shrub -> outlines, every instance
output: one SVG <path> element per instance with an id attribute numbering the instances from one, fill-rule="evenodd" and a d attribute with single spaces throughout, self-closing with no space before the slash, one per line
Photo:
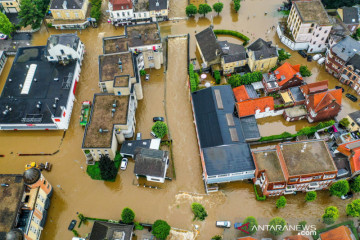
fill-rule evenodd
<path id="1" fill-rule="evenodd" d="M 199 203 L 193 202 L 191 206 L 192 210 L 193 214 L 194 212 L 194 216 L 193 220 L 199 219 L 201 221 L 206 220 L 204 219 L 208 216 L 206 211 L 204 207 L 204 206 Z"/>
<path id="2" fill-rule="evenodd" d="M 244 41 L 243 45 L 245 45 L 251 40 L 248 37 L 241 33 L 236 31 L 230 30 L 213 30 L 214 32 L 214 34 L 219 35 L 230 35 L 238 38 Z"/>
<path id="3" fill-rule="evenodd" d="M 171 227 L 170 226 L 166 221 L 162 220 L 156 220 L 152 227 L 152 233 L 155 237 L 160 239 L 161 240 L 165 240 L 169 234 L 170 232 Z"/>
<path id="4" fill-rule="evenodd" d="M 279 54 L 278 59 L 278 61 L 282 61 L 290 58 L 291 56 L 291 54 L 287 52 L 283 49 L 279 49 L 281 50 L 278 50 L 278 56 Z"/>
<path id="5" fill-rule="evenodd" d="M 194 73 L 194 68 L 193 64 L 189 64 L 189 74 L 190 88 L 191 92 L 193 92 L 197 90 L 198 88 L 199 80 L 198 76 L 196 80 L 196 78 L 195 71 Z"/>
<path id="6" fill-rule="evenodd" d="M 166 123 L 159 121 L 158 121 L 153 125 L 152 130 L 158 138 L 162 138 L 168 133 L 168 129 Z"/>
<path id="7" fill-rule="evenodd" d="M 256 185 L 254 183 L 253 187 L 254 185 L 254 190 L 256 197 L 257 200 L 260 201 L 265 201 L 266 200 L 266 196 L 265 195 L 261 196 L 260 197 L 257 191 Z"/>
<path id="8" fill-rule="evenodd" d="M 218 13 L 218 16 L 221 11 L 222 11 L 224 4 L 220 2 L 216 2 L 218 3 L 213 4 L 213 10 Z"/>
<path id="9" fill-rule="evenodd" d="M 360 192 L 360 175 L 356 177 L 350 181 L 350 187 L 352 191 L 356 192 Z"/>
<path id="10" fill-rule="evenodd" d="M 317 197 L 317 193 L 314 191 L 309 191 L 311 192 L 307 192 L 305 197 L 305 201 L 308 202 L 314 201 Z"/>
<path id="11" fill-rule="evenodd" d="M 312 75 L 311 71 L 309 70 L 307 66 L 301 66 L 300 69 L 300 73 L 302 77 L 308 77 Z"/>
<path id="12" fill-rule="evenodd" d="M 220 84 L 221 78 L 220 72 L 217 70 L 214 71 L 214 76 L 216 84 Z"/>
<path id="13" fill-rule="evenodd" d="M 101 155 L 99 163 L 100 174 L 102 179 L 105 180 L 114 180 L 116 177 L 118 169 L 116 167 L 114 161 L 110 160 L 110 158 L 109 157 L 105 155 Z"/>
<path id="14" fill-rule="evenodd" d="M 48 23 L 47 26 L 48 28 L 52 28 L 53 27 L 52 23 Z"/>
<path id="15" fill-rule="evenodd" d="M 359 217 L 360 215 L 360 199 L 355 199 L 357 200 L 354 200 L 346 206 L 346 211 L 347 215 L 354 217 Z"/>
<path id="16" fill-rule="evenodd" d="M 102 15 L 101 8 L 102 0 L 91 0 L 91 6 L 90 15 L 91 17 L 96 19 L 97 23 L 101 18 L 101 13 Z"/>
<path id="17" fill-rule="evenodd" d="M 348 118 L 344 118 L 340 120 L 339 123 L 339 124 L 345 128 L 347 128 L 350 124 L 349 119 Z"/>
<path id="18" fill-rule="evenodd" d="M 242 222 L 246 223 L 244 224 L 249 223 L 247 231 L 248 231 L 250 235 L 252 235 L 258 230 L 253 226 L 258 226 L 258 222 L 257 221 L 254 217 L 250 216 L 248 217 Z"/>
<path id="19" fill-rule="evenodd" d="M 250 85 L 251 83 L 258 82 L 262 80 L 262 73 L 257 71 L 256 72 L 248 73 L 243 75 L 235 74 L 237 75 L 232 75 L 228 80 L 228 82 L 231 86 L 233 88 L 243 85 Z"/>
<path id="20" fill-rule="evenodd" d="M 284 106 L 284 104 L 278 104 L 280 105 L 275 104 L 274 107 L 276 109 L 283 108 Z"/>
<path id="21" fill-rule="evenodd" d="M 219 235 L 214 235 L 216 236 L 212 237 L 212 240 L 222 240 L 222 237 Z"/>
<path id="22" fill-rule="evenodd" d="M 240 1 L 241 0 L 233 0 L 234 8 L 235 12 L 238 12 L 241 6 Z"/>
<path id="23" fill-rule="evenodd" d="M 143 69 L 141 70 L 140 71 L 140 76 L 145 76 L 146 75 L 146 71 Z"/>
<path id="24" fill-rule="evenodd" d="M 73 229 L 72 231 L 75 237 L 79 237 L 79 232 L 78 234 L 77 230 Z"/>
<path id="25" fill-rule="evenodd" d="M 197 12 L 198 11 L 196 6 L 192 4 L 191 4 L 187 6 L 186 9 L 186 15 L 189 17 L 194 16 Z"/>
<path id="26" fill-rule="evenodd" d="M 306 221 L 301 221 L 297 224 L 299 225 L 301 230 L 305 230 L 305 227 L 307 223 Z"/>
<path id="27" fill-rule="evenodd" d="M 338 209 L 334 206 L 330 206 L 326 208 L 325 211 L 324 215 L 322 217 L 324 223 L 330 225 L 328 224 L 333 224 L 338 219 L 339 215 Z"/>
<path id="28" fill-rule="evenodd" d="M 128 208 L 124 208 L 122 212 L 121 217 L 122 222 L 126 223 L 124 224 L 129 224 L 133 222 L 135 217 L 135 214 L 132 209 Z"/>
<path id="29" fill-rule="evenodd" d="M 285 230 L 286 222 L 283 218 L 277 217 L 275 217 L 269 222 L 270 228 L 269 232 L 273 235 L 276 236 L 278 236 L 282 234 Z"/>
<path id="30" fill-rule="evenodd" d="M 138 223 L 140 222 L 135 222 L 134 226 L 135 224 L 135 229 L 138 230 L 142 230 L 145 228 L 143 226 Z"/>
<path id="31" fill-rule="evenodd" d="M 337 196 L 340 197 L 344 195 L 349 192 L 350 187 L 348 181 L 346 180 L 341 180 L 336 182 L 331 185 L 329 190 L 330 190 L 331 195 Z"/>
<path id="32" fill-rule="evenodd" d="M 276 207 L 279 208 L 284 208 L 287 202 L 286 198 L 283 196 L 281 196 L 276 202 Z"/>

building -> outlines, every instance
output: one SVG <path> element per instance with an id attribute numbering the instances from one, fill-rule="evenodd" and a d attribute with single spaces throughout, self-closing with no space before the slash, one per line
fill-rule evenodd
<path id="1" fill-rule="evenodd" d="M 360 54 L 355 54 L 345 65 L 343 68 L 339 81 L 346 85 L 348 85 L 352 88 L 360 95 Z"/>
<path id="2" fill-rule="evenodd" d="M 121 146 L 120 153 L 121 156 L 124 157 L 129 157 L 134 158 L 135 154 L 135 150 L 138 148 L 151 149 L 159 150 L 161 141 L 162 140 L 158 138 L 156 139 L 150 139 L 138 140 L 134 140 L 124 141 Z"/>
<path id="3" fill-rule="evenodd" d="M 0 183 L 8 184 L 3 191 L 0 192 L 0 198 L 2 199 L 2 203 L 0 207 L 0 215 L 2 216 L 0 219 L 0 239 L 20 239 L 35 240 L 40 239 L 41 233 L 44 229 L 47 217 L 47 212 L 50 206 L 50 201 L 53 191 L 52 187 L 48 181 L 44 178 L 39 169 L 33 168 L 26 171 L 23 175 L 13 174 L 0 174 Z"/>
<path id="4" fill-rule="evenodd" d="M 62 34 L 60 35 L 52 35 L 48 38 L 47 45 L 47 54 L 46 54 L 48 62 L 55 62 L 59 61 L 66 62 L 72 60 L 77 60 L 81 66 L 85 51 L 85 45 L 80 41 L 79 37 L 75 34 Z"/>
<path id="5" fill-rule="evenodd" d="M 325 141 L 321 140 L 310 140 L 306 141 L 279 143 L 274 149 L 253 151 L 252 153 L 256 166 L 256 170 L 254 182 L 261 187 L 263 194 L 267 196 L 274 196 L 286 194 L 292 194 L 297 191 L 301 191 L 305 192 L 318 190 L 327 189 L 335 179 L 338 171 Z"/>
<path id="6" fill-rule="evenodd" d="M 150 16 L 154 22 L 157 21 L 164 21 L 168 20 L 169 4 L 169 0 L 149 0 L 149 8 Z"/>
<path id="7" fill-rule="evenodd" d="M 221 59 L 221 50 L 222 50 L 219 44 L 218 43 L 216 36 L 212 28 L 213 27 L 209 27 L 204 30 L 200 32 L 195 35 L 196 41 L 196 45 L 202 59 L 203 65 L 204 68 L 209 67 L 214 64 L 219 64 Z"/>
<path id="8" fill-rule="evenodd" d="M 334 77 L 339 79 L 342 75 L 342 71 L 346 63 L 348 63 L 350 59 L 360 52 L 360 43 L 359 43 L 355 40 L 349 36 L 347 36 L 339 42 L 332 47 L 330 49 L 326 57 L 325 68 L 327 72 L 334 76 Z M 345 73 L 343 77 L 343 81 L 345 84 L 347 78 Z"/>
<path id="9" fill-rule="evenodd" d="M 305 95 L 303 96 L 305 96 L 321 92 L 327 91 L 328 89 L 328 80 L 323 80 L 318 82 L 306 84 L 300 87 L 301 92 Z"/>
<path id="10" fill-rule="evenodd" d="M 278 53 L 276 47 L 271 45 L 272 43 L 271 41 L 267 42 L 263 39 L 259 38 L 247 48 L 248 60 L 248 64 L 251 71 L 251 72 L 256 71 L 267 72 L 271 69 L 276 66 L 278 58 Z"/>
<path id="11" fill-rule="evenodd" d="M 275 110 L 274 105 L 274 101 L 273 97 L 269 96 L 265 97 L 264 97 L 237 102 L 235 106 L 236 108 L 238 117 L 244 117 L 254 115 L 256 119 L 265 117 L 274 116 L 274 112 Z"/>
<path id="12" fill-rule="evenodd" d="M 20 0 L 3 0 L 0 2 L 0 6 L 1 4 L 3 8 L 6 13 L 16 13 L 20 11 Z"/>
<path id="13" fill-rule="evenodd" d="M 49 9 L 51 13 L 53 18 L 51 22 L 53 26 L 57 29 L 85 29 L 89 24 L 87 18 L 90 17 L 89 0 L 52 0 L 50 5 L 50 9 Z"/>
<path id="14" fill-rule="evenodd" d="M 40 46 L 19 48 L 16 55 L 11 69 L 0 97 L 0 130 L 64 130 L 68 129 L 74 101 L 77 85 L 80 75 L 82 58 L 77 59 L 73 58 L 71 59 L 65 56 L 60 61 L 55 53 L 47 49 L 53 49 L 49 46 Z M 84 46 L 75 34 L 71 36 L 73 40 L 78 43 L 79 56 L 83 56 L 84 52 Z M 63 38 L 68 39 L 69 35 L 57 35 L 61 43 Z"/>
<path id="15" fill-rule="evenodd" d="M 236 101 L 239 102 L 244 101 L 250 99 L 254 99 L 259 97 L 258 94 L 253 86 L 254 85 L 241 85 L 241 86 L 234 88 L 233 87 L 233 91 Z"/>
<path id="16" fill-rule="evenodd" d="M 237 72 L 241 72 L 247 64 L 247 55 L 246 50 L 243 45 L 236 44 L 230 43 L 227 41 L 219 41 L 218 43 L 220 46 L 222 50 L 221 63 L 221 68 L 224 74 L 227 74 Z"/>
<path id="17" fill-rule="evenodd" d="M 336 150 L 347 157 L 350 165 L 351 175 L 354 176 L 358 175 L 360 172 L 360 140 L 356 140 L 351 138 L 349 141 L 346 141 L 341 144 L 339 144 L 337 149 Z"/>
<path id="18" fill-rule="evenodd" d="M 348 118 L 350 125 L 349 123 L 348 130 L 351 132 L 358 132 L 360 128 L 360 111 L 355 111 L 357 112 L 353 112 L 349 114 L 348 113 L 347 120 Z"/>
<path id="19" fill-rule="evenodd" d="M 116 95 L 108 93 L 94 95 L 93 104 L 89 122 L 86 126 L 82 145 L 82 149 L 86 157 L 86 163 L 90 165 L 93 164 L 100 159 L 101 155 L 107 155 L 110 159 L 114 159 L 119 144 L 125 141 L 125 138 L 129 138 L 133 137 L 135 130 L 135 113 L 137 105 L 137 102 L 132 91 L 129 95 Z"/>
<path id="20" fill-rule="evenodd" d="M 133 237 L 134 224 L 128 224 L 114 223 L 95 221 L 92 229 L 90 235 L 89 240 L 119 239 L 124 240 L 131 240 Z"/>
<path id="21" fill-rule="evenodd" d="M 7 59 L 7 58 L 4 51 L 0 51 L 0 76 L 2 72 L 2 71 L 5 66 Z"/>
<path id="22" fill-rule="evenodd" d="M 327 13 L 323 5 L 320 0 L 308 0 L 304 1 L 300 0 L 298 1 L 293 1 L 293 2 L 287 21 L 287 27 L 290 31 L 291 36 L 295 46 L 298 42 L 303 49 L 307 49 L 308 53 L 323 52 L 325 51 L 327 46 L 326 44 L 329 34 L 331 30 L 332 26 Z M 295 50 L 301 50 L 299 49 L 292 49 Z"/>
<path id="23" fill-rule="evenodd" d="M 291 87 L 299 86 L 303 84 L 303 78 L 300 73 L 300 65 L 292 65 L 286 62 L 281 66 L 274 71 L 270 73 L 265 73 L 264 72 L 262 81 L 264 86 L 265 92 L 268 93 L 276 92 L 278 91 L 287 89 Z"/>
<path id="24" fill-rule="evenodd" d="M 108 4 L 108 7 L 110 15 L 110 19 L 112 24 L 117 26 L 122 25 L 126 25 L 131 24 L 131 20 L 133 19 L 133 4 L 131 0 L 110 0 Z"/>
<path id="25" fill-rule="evenodd" d="M 346 240 L 352 240 L 356 239 L 355 235 L 353 235 L 358 233 L 352 233 L 352 232 L 348 226 L 344 225 L 338 227 L 322 233 L 321 232 L 319 240 L 339 240 L 337 239 Z"/>
<path id="26" fill-rule="evenodd" d="M 342 21 L 348 28 L 351 33 L 354 33 L 359 26 L 359 15 L 358 8 L 354 7 L 343 7 L 338 9 L 337 8 L 337 12 Z"/>
<path id="27" fill-rule="evenodd" d="M 166 174 L 169 164 L 169 152 L 156 149 L 137 148 L 135 151 L 135 162 L 134 173 L 137 178 L 142 177 L 146 178 L 147 181 L 165 183 Z"/>
<path id="28" fill-rule="evenodd" d="M 246 140 L 260 137 L 255 120 L 256 128 L 245 128 L 242 124 L 247 123 L 234 116 L 234 106 L 235 104 L 233 92 L 229 85 L 223 85 L 221 86 L 215 86 L 201 90 L 192 93 L 191 98 L 200 153 L 201 162 L 203 170 L 203 177 L 206 188 L 206 192 L 217 191 L 219 187 L 215 184 L 244 180 L 254 178 L 255 166 L 251 155 L 249 146 L 246 142 Z M 250 124 L 245 127 L 253 125 Z"/>

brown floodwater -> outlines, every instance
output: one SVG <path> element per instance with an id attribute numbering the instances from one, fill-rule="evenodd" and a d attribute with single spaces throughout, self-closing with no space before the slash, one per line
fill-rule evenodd
<path id="1" fill-rule="evenodd" d="M 157 190 L 135 186 L 134 163 L 130 161 L 127 171 L 120 171 L 114 183 L 91 180 L 85 171 L 86 166 L 81 147 L 84 129 L 77 124 L 82 100 L 92 100 L 93 94 L 99 92 L 98 83 L 98 55 L 102 54 L 102 37 L 123 34 L 124 28 L 115 28 L 106 22 L 107 16 L 104 16 L 102 24 L 97 28 L 90 28 L 77 32 L 86 47 L 86 51 L 69 128 L 65 135 L 63 131 L 28 131 L 10 132 L 0 131 L 0 153 L 6 156 L 0 159 L 1 169 L 0 173 L 22 173 L 25 164 L 32 161 L 43 162 L 47 161 L 53 164 L 53 171 L 43 173 L 54 187 L 54 194 L 49 212 L 47 223 L 41 239 L 47 240 L 70 239 L 73 234 L 66 229 L 71 221 L 80 212 L 87 216 L 119 220 L 123 207 L 131 207 L 135 212 L 137 221 L 150 223 L 160 218 L 166 220 L 171 226 L 191 230 L 194 224 L 199 225 L 200 239 L 209 240 L 213 235 L 223 233 L 222 229 L 215 228 L 215 220 L 241 221 L 246 217 L 251 215 L 257 218 L 260 223 L 266 223 L 274 216 L 284 217 L 290 224 L 305 220 L 310 224 L 322 225 L 319 220 L 325 208 L 331 204 L 340 208 L 340 220 L 345 219 L 345 206 L 350 200 L 344 201 L 334 197 L 329 197 L 328 191 L 319 192 L 317 201 L 304 204 L 304 194 L 287 196 L 288 204 L 285 209 L 277 210 L 275 206 L 276 198 L 270 198 L 263 202 L 256 201 L 254 197 L 253 186 L 247 182 L 232 183 L 224 185 L 219 192 L 205 196 L 200 161 L 187 84 L 187 38 L 169 38 L 168 47 L 168 69 L 150 70 L 150 81 L 143 84 L 144 99 L 139 101 L 136 118 L 137 122 L 136 132 L 142 132 L 144 137 L 149 137 L 153 116 L 166 116 L 173 142 L 173 153 L 176 172 L 176 180 L 166 182 L 162 188 Z M 237 30 L 246 34 L 253 40 L 258 37 L 273 41 L 280 45 L 271 27 L 276 24 L 279 15 L 276 10 L 283 0 L 242 0 L 240 12 L 236 15 L 230 7 L 230 0 L 225 0 L 222 14 L 209 13 L 205 18 L 197 16 L 188 20 L 177 20 L 160 24 L 162 36 L 190 33 L 190 58 L 196 58 L 194 34 L 213 23 L 216 29 L 228 29 Z M 294 132 L 306 124 L 302 122 L 290 123 L 284 128 L 282 119 L 273 118 L 266 120 L 260 120 L 260 132 L 284 131 Z M 331 87 L 340 84 L 315 63 L 307 63 L 296 52 L 288 62 L 308 64 L 314 75 L 305 80 L 310 82 L 329 79 Z M 202 203 L 208 212 L 208 216 L 204 222 L 193 221 L 190 206 L 193 201 Z M 42 29 L 34 34 L 33 45 L 44 45 L 50 34 L 74 32 Z M 184 17 L 187 0 L 172 0 L 170 17 Z M 358 109 L 358 105 L 344 99 L 341 117 L 352 111 Z M 10 58 L 0 79 L 0 87 L 4 84 L 13 59 Z M 240 235 L 239 231 L 231 229 L 224 232 L 225 239 L 231 239 Z M 50 156 L 36 156 L 20 157 L 17 153 L 55 153 Z M 76 230 L 83 236 L 89 232 L 92 224 L 87 224 Z M 267 233 L 258 233 L 256 237 L 267 237 Z M 103 1 L 104 14 L 108 1 Z M 210 5 L 218 0 L 208 0 Z M 264 12 L 269 12 L 265 17 Z"/>

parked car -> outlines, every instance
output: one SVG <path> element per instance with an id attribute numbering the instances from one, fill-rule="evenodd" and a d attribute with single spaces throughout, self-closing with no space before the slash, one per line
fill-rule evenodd
<path id="1" fill-rule="evenodd" d="M 161 121 L 162 123 L 164 120 L 164 118 L 162 117 L 154 117 L 153 120 L 153 122 Z"/>
<path id="2" fill-rule="evenodd" d="M 128 163 L 128 159 L 127 158 L 123 158 L 121 162 L 121 163 L 120 169 L 122 170 L 126 170 Z"/>
<path id="3" fill-rule="evenodd" d="M 300 50 L 297 52 L 304 58 L 308 57 L 306 56 L 308 55 L 304 52 L 306 51 Z"/>
<path id="4" fill-rule="evenodd" d="M 231 222 L 229 221 L 216 221 L 216 227 L 225 228 L 230 228 L 231 226 Z"/>
<path id="5" fill-rule="evenodd" d="M 234 228 L 237 229 L 241 227 L 242 225 L 242 223 L 237 222 L 234 224 Z"/>
<path id="6" fill-rule="evenodd" d="M 76 220 L 72 220 L 70 224 L 69 225 L 68 230 L 71 231 L 73 230 L 76 225 L 77 221 Z"/>
<path id="7" fill-rule="evenodd" d="M 349 199 L 353 197 L 353 193 L 352 192 L 348 192 L 348 193 L 342 196 L 341 197 L 342 201 L 343 200 Z"/>
<path id="8" fill-rule="evenodd" d="M 357 102 L 358 99 L 356 99 L 358 98 L 353 95 L 348 93 L 346 95 L 347 98 L 354 102 Z"/>
<path id="9" fill-rule="evenodd" d="M 8 39 L 8 36 L 4 34 L 0 33 L 0 40 L 4 40 Z"/>
<path id="10" fill-rule="evenodd" d="M 317 54 L 313 56 L 313 60 L 315 61 L 319 60 L 322 56 L 321 54 Z"/>
<path id="11" fill-rule="evenodd" d="M 335 86 L 335 89 L 341 89 L 343 93 L 345 91 L 343 87 L 339 86 Z"/>
<path id="12" fill-rule="evenodd" d="M 312 61 L 313 57 L 311 55 L 307 55 L 307 61 L 310 62 Z"/>
<path id="13" fill-rule="evenodd" d="M 141 133 L 137 133 L 136 136 L 136 140 L 141 140 L 142 138 L 142 134 Z"/>
<path id="14" fill-rule="evenodd" d="M 321 58 L 316 62 L 320 65 L 322 65 L 325 61 L 325 57 L 321 57 L 323 58 Z"/>
<path id="15" fill-rule="evenodd" d="M 145 76 L 145 81 L 149 81 L 150 77 L 149 73 L 148 75 L 147 73 Z"/>

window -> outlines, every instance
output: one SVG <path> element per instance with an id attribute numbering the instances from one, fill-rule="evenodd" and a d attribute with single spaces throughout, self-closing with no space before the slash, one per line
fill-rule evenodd
<path id="1" fill-rule="evenodd" d="M 313 48 L 311 48 L 310 51 L 311 53 L 313 50 Z"/>
<path id="2" fill-rule="evenodd" d="M 60 18 L 61 17 L 61 13 L 59 12 L 57 12 L 57 16 Z"/>
<path id="3" fill-rule="evenodd" d="M 324 33 L 327 33 L 327 30 L 325 30 Z"/>
<path id="4" fill-rule="evenodd" d="M 47 181 L 45 179 L 44 181 L 44 185 L 46 185 Z"/>
<path id="5" fill-rule="evenodd" d="M 307 182 L 312 180 L 312 177 L 308 177 L 306 178 L 302 178 L 301 177 L 300 182 Z"/>
<path id="6" fill-rule="evenodd" d="M 319 44 L 318 46 L 320 49 L 321 45 L 321 44 Z"/>
<path id="7" fill-rule="evenodd" d="M 30 227 L 30 231 L 34 233 L 35 235 L 37 233 L 37 229 L 35 227 L 34 228 L 32 224 Z"/>
<path id="8" fill-rule="evenodd" d="M 117 17 L 120 17 L 120 15 L 121 14 L 117 13 Z"/>
<path id="9" fill-rule="evenodd" d="M 316 37 L 319 37 L 319 34 L 317 34 Z"/>
<path id="10" fill-rule="evenodd" d="M 122 16 L 125 17 L 125 13 L 123 12 L 122 11 Z"/>
<path id="11" fill-rule="evenodd" d="M 76 11 L 75 13 L 75 17 L 78 18 L 79 18 L 79 15 Z"/>
<path id="12" fill-rule="evenodd" d="M 66 12 L 65 14 L 67 18 L 70 18 L 70 13 Z"/>
<path id="13" fill-rule="evenodd" d="M 321 38 L 321 41 L 325 40 L 324 39 L 324 38 L 325 37 Z"/>
<path id="14" fill-rule="evenodd" d="M 298 180 L 298 178 L 294 178 L 290 179 L 290 181 L 291 183 L 299 181 Z"/>
<path id="15" fill-rule="evenodd" d="M 316 41 L 314 41 L 313 43 L 315 46 L 316 42 Z"/>
<path id="16" fill-rule="evenodd" d="M 322 177 L 321 175 L 317 176 L 314 176 L 313 178 L 314 180 L 319 179 L 323 178 Z"/>
<path id="17" fill-rule="evenodd" d="M 328 179 L 336 177 L 335 176 L 335 174 L 331 174 L 333 175 L 324 175 L 324 179 Z"/>
<path id="18" fill-rule="evenodd" d="M 153 60 L 155 58 L 153 56 L 149 56 L 148 59 L 149 60 Z"/>
<path id="19" fill-rule="evenodd" d="M 320 27 L 319 29 L 321 32 L 322 28 L 322 27 Z"/>
<path id="20" fill-rule="evenodd" d="M 310 28 L 308 31 L 308 33 L 312 33 L 312 29 Z"/>
<path id="21" fill-rule="evenodd" d="M 314 27 L 314 23 L 313 24 L 312 22 L 311 27 Z"/>
<path id="22" fill-rule="evenodd" d="M 122 5 L 121 7 L 122 11 L 124 8 Z"/>
<path id="23" fill-rule="evenodd" d="M 60 49 L 61 54 L 64 55 L 65 53 L 63 49 Z"/>

